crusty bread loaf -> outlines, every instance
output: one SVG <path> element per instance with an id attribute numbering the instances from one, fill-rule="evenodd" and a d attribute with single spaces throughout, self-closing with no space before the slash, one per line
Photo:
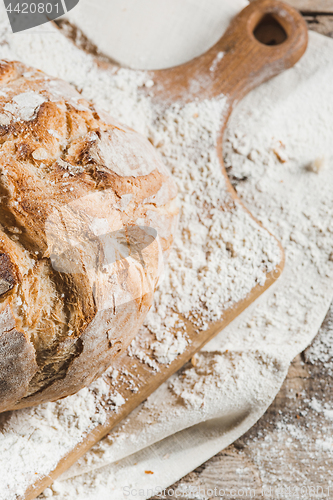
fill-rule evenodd
<path id="1" fill-rule="evenodd" d="M 140 327 L 153 301 L 153 293 L 160 275 L 163 258 L 171 246 L 177 222 L 176 186 L 157 153 L 147 140 L 132 130 L 121 125 L 87 101 L 69 84 L 18 62 L 0 61 L 0 68 L 0 279 L 0 411 L 20 408 L 58 399 L 74 393 L 94 380 L 126 349 Z"/>

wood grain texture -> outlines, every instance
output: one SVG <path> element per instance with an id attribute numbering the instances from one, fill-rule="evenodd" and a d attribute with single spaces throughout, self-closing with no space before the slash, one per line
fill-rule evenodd
<path id="1" fill-rule="evenodd" d="M 320 446 L 325 437 L 333 435 L 333 421 L 324 417 L 323 413 L 313 409 L 311 402 L 315 398 L 321 406 L 327 405 L 332 408 L 333 392 L 333 359 L 326 363 L 321 360 L 311 360 L 310 352 L 323 338 L 327 338 L 332 328 L 333 308 L 332 302 L 329 314 L 324 321 L 321 329 L 309 348 L 296 358 L 291 365 L 286 379 L 276 398 L 263 417 L 240 439 L 170 487 L 170 491 L 180 487 L 184 490 L 193 491 L 198 490 L 207 491 L 216 487 L 230 493 L 231 489 L 238 492 L 245 488 L 249 496 L 226 495 L 222 498 L 238 500 L 248 498 L 260 499 L 269 498 L 276 499 L 273 488 L 269 497 L 270 487 L 284 486 L 285 500 L 298 499 L 295 488 L 303 486 L 305 494 L 302 498 L 308 499 L 312 498 L 329 499 L 333 497 L 332 478 L 332 452 L 330 447 Z M 333 38 L 333 16 L 320 16 L 324 4 L 333 11 L 333 0 L 291 0 L 287 3 L 299 3 L 300 7 L 311 4 L 313 15 L 305 17 L 310 29 Z M 172 495 L 163 495 L 150 500 L 168 500 Z M 207 497 L 212 500 L 216 500 L 222 497 L 213 494 Z M 181 498 L 191 500 L 195 497 L 189 493 Z M 298 436 L 290 433 L 296 428 L 299 432 Z M 315 488 L 316 498 L 312 493 L 311 487 Z M 250 497 L 250 491 L 255 491 L 255 496 Z M 261 496 L 266 490 L 267 496 Z M 305 443 L 304 434 L 308 439 Z M 328 363 L 332 366 L 329 370 Z"/>
<path id="2" fill-rule="evenodd" d="M 324 13 L 333 14 L 333 0 L 285 0 L 288 4 L 299 10 L 303 13 L 303 12 L 320 13 Z"/>
<path id="3" fill-rule="evenodd" d="M 236 103 L 248 92 L 258 85 L 295 64 L 303 54 L 307 45 L 307 29 L 304 21 L 297 11 L 277 0 L 257 0 L 241 12 L 234 20 L 221 40 L 205 54 L 184 65 L 166 70 L 149 72 L 156 85 L 149 90 L 152 99 L 166 105 L 179 99 L 183 103 L 197 98 L 202 99 L 222 94 L 227 97 L 227 110 L 224 114 L 220 140 L 218 146 L 222 172 L 227 177 L 222 159 L 222 135 L 230 113 Z M 284 257 L 274 271 L 268 275 L 264 286 L 255 286 L 247 297 L 230 308 L 225 309 L 221 303 L 221 320 L 211 324 L 207 330 L 200 331 L 189 319 L 181 318 L 186 325 L 186 333 L 191 342 L 183 354 L 179 355 L 171 364 L 161 368 L 157 373 L 143 362 L 127 355 L 120 360 L 122 368 L 135 375 L 138 392 L 134 394 L 126 383 L 116 389 L 127 400 L 118 413 L 110 412 L 104 424 L 97 427 L 84 438 L 82 442 L 59 462 L 57 467 L 49 475 L 42 478 L 28 488 L 24 496 L 24 500 L 32 500 L 125 417 L 185 363 L 214 336 L 224 328 L 272 284 L 283 268 Z M 269 13 L 282 27 L 286 36 L 284 43 L 277 45 L 266 45 L 258 41 L 253 34 L 258 24 Z M 228 180 L 227 181 L 232 199 L 239 199 Z M 104 61 L 103 64 L 110 67 L 110 63 Z M 223 52 L 223 58 L 216 57 Z M 223 210 L 231 210 L 226 205 Z M 145 333 L 149 344 L 149 334 Z"/>

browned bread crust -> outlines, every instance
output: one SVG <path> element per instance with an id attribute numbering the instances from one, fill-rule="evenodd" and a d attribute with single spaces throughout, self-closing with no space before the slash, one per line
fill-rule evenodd
<path id="1" fill-rule="evenodd" d="M 159 279 L 163 257 L 171 246 L 177 223 L 176 186 L 157 153 L 147 140 L 132 130 L 121 125 L 87 101 L 69 84 L 18 62 L 0 61 L 0 412 L 58 399 L 74 393 L 94 380 L 126 349 L 140 327 L 153 301 L 153 293 Z M 148 228 L 155 228 L 158 235 L 156 239 Z"/>

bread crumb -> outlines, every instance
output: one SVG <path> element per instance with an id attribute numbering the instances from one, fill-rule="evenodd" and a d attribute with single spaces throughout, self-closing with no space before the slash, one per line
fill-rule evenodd
<path id="1" fill-rule="evenodd" d="M 307 170 L 308 170 L 317 174 L 326 167 L 327 163 L 327 159 L 326 156 L 321 156 L 317 158 L 309 164 L 308 163 Z"/>

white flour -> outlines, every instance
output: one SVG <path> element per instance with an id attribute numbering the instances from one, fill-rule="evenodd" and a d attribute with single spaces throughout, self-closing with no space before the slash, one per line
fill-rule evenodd
<path id="1" fill-rule="evenodd" d="M 277 288 L 262 308 L 254 308 L 253 316 L 230 326 L 210 348 L 217 351 L 200 354 L 192 367 L 163 386 L 142 406 L 122 423 L 121 427 L 89 454 L 68 475 L 75 475 L 120 459 L 191 425 L 223 415 L 229 416 L 229 425 L 246 420 L 252 411 L 257 419 L 277 392 L 292 357 L 308 343 L 326 311 L 331 292 L 329 284 L 333 271 L 330 257 L 333 241 L 332 218 L 333 212 L 331 163 L 316 174 L 305 168 L 324 154 L 329 158 L 332 153 L 327 130 L 332 122 L 331 109 L 318 114 L 311 98 L 318 84 L 316 73 L 324 63 L 327 68 L 327 85 L 316 99 L 322 105 L 330 94 L 330 84 L 332 80 L 331 47 L 326 52 L 321 48 L 309 52 L 306 60 L 289 75 L 280 76 L 279 84 L 264 87 L 249 97 L 235 117 L 225 144 L 226 160 L 233 165 L 232 175 L 239 192 L 255 215 L 275 234 L 282 239 L 287 252 L 287 270 L 284 287 Z M 171 108 L 161 117 L 137 89 L 149 81 L 145 74 L 122 70 L 114 76 L 97 68 L 90 57 L 76 49 L 58 33 L 39 36 L 7 36 L 0 48 L 0 57 L 17 58 L 74 83 L 83 93 L 120 120 L 146 135 L 159 149 L 180 185 L 181 207 L 181 228 L 170 258 L 170 268 L 157 295 L 155 308 L 146 323 L 157 338 L 151 355 L 146 354 L 143 346 L 132 346 L 132 353 L 158 368 L 159 362 L 168 363 L 185 347 L 186 339 L 180 331 L 174 336 L 175 318 L 168 324 L 168 307 L 197 319 L 201 328 L 218 315 L 220 303 L 231 304 L 244 297 L 256 283 L 263 283 L 266 272 L 274 268 L 280 257 L 277 243 L 235 204 L 231 212 L 222 212 L 216 208 L 231 201 L 220 173 L 214 147 L 224 100 L 190 104 L 181 109 Z M 95 425 L 94 390 L 90 388 L 64 401 L 17 413 L 8 419 L 2 438 L 1 470 L 6 481 L 1 481 L 0 497 L 9 500 L 25 487 L 36 473 L 47 473 L 62 455 L 81 439 L 82 431 Z M 116 481 L 107 467 L 102 474 L 92 473 L 47 490 L 45 496 L 57 495 L 61 498 L 105 498 L 110 489 L 109 477 Z M 38 430 L 32 447 L 28 434 L 20 435 L 18 430 L 36 419 L 48 423 Z M 121 394 L 114 393 L 110 405 L 116 408 L 123 403 Z M 78 420 L 59 419 L 59 413 L 65 416 L 72 409 Z M 304 90 L 302 84 L 310 75 L 314 78 Z M 103 419 L 103 408 L 98 408 L 98 420 Z M 16 455 L 9 447 L 14 440 L 17 451 Z M 199 321 L 197 312 L 204 313 L 204 322 Z M 59 447 L 54 446 L 54 425 Z M 293 142 L 296 135 L 301 143 Z M 133 481 L 138 480 L 133 470 Z M 304 104 L 304 92 L 308 99 Z"/>
<path id="2" fill-rule="evenodd" d="M 116 75 L 109 71 L 100 70 L 91 57 L 77 49 L 55 29 L 54 34 L 19 37 L 4 35 L 0 51 L 0 58 L 18 59 L 71 82 L 98 105 L 106 109 L 113 116 L 145 134 L 161 153 L 179 185 L 180 199 L 180 228 L 170 255 L 168 269 L 156 297 L 154 308 L 147 319 L 146 326 L 155 335 L 150 354 L 145 353 L 141 346 L 132 345 L 130 353 L 159 371 L 159 363 L 169 363 L 186 348 L 185 324 L 174 317 L 180 313 L 189 318 L 198 328 L 205 329 L 210 321 L 220 319 L 224 309 L 244 299 L 256 284 L 264 285 L 267 272 L 272 271 L 281 260 L 281 253 L 277 242 L 266 230 L 262 229 L 228 192 L 216 151 L 216 145 L 221 119 L 226 103 L 223 97 L 217 100 L 170 107 L 166 111 L 154 109 L 148 97 L 144 97 L 140 92 L 141 86 L 152 87 L 152 83 L 145 73 L 121 69 Z M 101 379 L 97 384 L 64 401 L 20 412 L 8 418 L 0 438 L 1 450 L 1 468 L 5 478 L 0 484 L 0 496 L 8 499 L 31 482 L 31 478 L 48 473 L 60 459 L 82 439 L 83 434 L 105 420 L 105 405 L 95 404 L 105 394 L 107 385 Z M 25 94 L 19 97 L 20 109 L 15 101 L 10 112 L 28 117 L 25 102 L 39 104 Z M 116 392 L 107 399 L 107 408 L 114 411 L 125 402 L 122 395 Z M 32 431 L 21 433 L 18 429 L 29 428 L 41 419 L 44 423 L 31 441 Z M 66 416 L 72 406 L 76 420 L 58 419 L 63 407 Z M 58 444 L 48 457 L 55 435 L 54 427 L 58 436 Z M 12 448 L 16 435 L 19 454 L 13 454 Z M 157 227 L 160 233 L 165 229 Z"/>
<path id="3" fill-rule="evenodd" d="M 171 106 L 152 122 L 149 136 L 152 142 L 158 149 L 178 182 L 181 203 L 180 218 L 180 234 L 176 241 L 170 257 L 169 270 L 157 295 L 155 321 L 159 322 L 167 306 L 180 313 L 193 316 L 197 313 L 204 317 L 205 325 L 209 321 L 220 319 L 221 314 L 221 303 L 228 307 L 249 293 L 255 283 L 264 284 L 266 279 L 266 273 L 274 269 L 281 259 L 281 254 L 277 244 L 271 236 L 260 228 L 239 203 L 233 201 L 226 188 L 225 178 L 220 174 L 220 166 L 216 152 L 216 145 L 220 128 L 220 120 L 226 106 L 225 99 L 189 104 L 182 108 L 178 105 Z M 202 327 L 201 320 L 198 316 L 198 325 Z M 229 206 L 228 212 L 222 209 Z M 160 332 L 160 324 L 156 329 Z"/>
<path id="4" fill-rule="evenodd" d="M 333 76 L 332 41 L 311 33 L 309 50 L 303 60 L 293 69 L 256 90 L 240 104 L 229 125 L 224 148 L 226 164 L 232 166 L 229 175 L 252 212 L 274 233 L 280 237 L 286 250 L 286 270 L 272 291 L 210 343 L 194 364 L 157 391 L 102 442 L 97 445 L 57 483 L 59 498 L 86 499 L 92 500 L 112 492 L 114 498 L 125 498 L 122 486 L 130 484 L 134 487 L 166 487 L 223 448 L 248 429 L 269 405 L 286 373 L 286 367 L 293 357 L 305 347 L 316 334 L 332 298 L 333 193 L 331 188 L 333 180 L 331 131 L 333 126 L 331 104 L 333 100 L 331 83 Z M 310 355 L 324 357 L 329 364 L 331 340 L 326 338 L 327 350 L 321 345 Z M 202 425 L 203 420 L 220 418 L 220 423 L 212 441 L 210 424 Z M 146 467 L 155 473 L 147 479 L 143 472 Z M 327 418 L 330 408 L 320 408 Z M 241 365 L 244 377 L 237 375 Z M 268 440 L 265 450 L 272 446 Z M 313 168 L 313 164 L 320 164 L 320 168 Z M 286 444 L 281 432 L 281 443 Z M 166 465 L 164 456 L 170 456 Z M 233 414 L 232 423 L 227 418 Z M 176 395 L 177 402 L 170 401 Z"/>
<path id="5" fill-rule="evenodd" d="M 244 441 L 245 449 L 239 451 L 240 463 L 244 462 L 245 455 L 251 468 L 251 476 L 254 477 L 254 470 L 258 471 L 257 491 L 271 491 L 271 498 L 294 498 L 298 500 L 308 500 L 311 496 L 322 499 L 331 497 L 333 481 L 331 467 L 333 452 L 333 441 L 332 436 L 333 420 L 332 393 L 331 388 L 332 376 L 333 306 L 331 306 L 322 327 L 312 344 L 304 353 L 305 363 L 299 359 L 295 362 L 294 373 L 289 375 L 283 390 L 286 400 L 286 406 L 283 412 L 270 411 L 263 419 L 259 429 L 250 430 Z M 249 486 L 248 482 L 239 477 L 240 486 Z M 283 489 L 285 494 L 276 494 L 278 488 Z M 309 392 L 304 390 L 300 391 L 305 385 Z M 240 487 L 239 483 L 234 485 Z"/>
<path id="6" fill-rule="evenodd" d="M 38 110 L 40 106 L 46 99 L 42 96 L 32 91 L 28 91 L 30 92 L 25 92 L 18 95 L 13 98 L 13 103 L 9 103 L 4 106 L 4 110 L 8 113 L 8 118 L 10 122 L 12 117 L 21 120 L 31 120 L 35 117 Z"/>
<path id="7" fill-rule="evenodd" d="M 154 333 L 158 342 L 151 346 L 159 362 L 170 363 L 176 355 L 183 352 L 187 344 L 186 339 L 181 333 L 185 326 L 180 324 L 175 313 L 181 313 L 199 328 L 205 329 L 209 322 L 220 319 L 222 307 L 228 307 L 245 297 L 257 283 L 264 285 L 266 278 L 266 273 L 273 270 L 281 259 L 280 249 L 270 234 L 260 228 L 239 203 L 233 201 L 226 188 L 225 179 L 221 174 L 216 149 L 221 117 L 226 105 L 222 99 L 189 104 L 183 107 L 176 105 L 170 107 L 162 114 L 155 115 L 149 129 L 149 138 L 158 149 L 178 182 L 180 203 L 179 233 L 171 252 L 165 278 L 156 294 L 154 307 L 147 317 L 146 324 L 150 331 Z M 138 341 L 133 340 L 130 353 L 142 360 L 144 355 Z M 150 359 L 150 366 L 159 367 Z M 227 212 L 222 209 L 226 206 L 230 207 Z M 177 333 L 171 333 L 175 328 Z"/>

